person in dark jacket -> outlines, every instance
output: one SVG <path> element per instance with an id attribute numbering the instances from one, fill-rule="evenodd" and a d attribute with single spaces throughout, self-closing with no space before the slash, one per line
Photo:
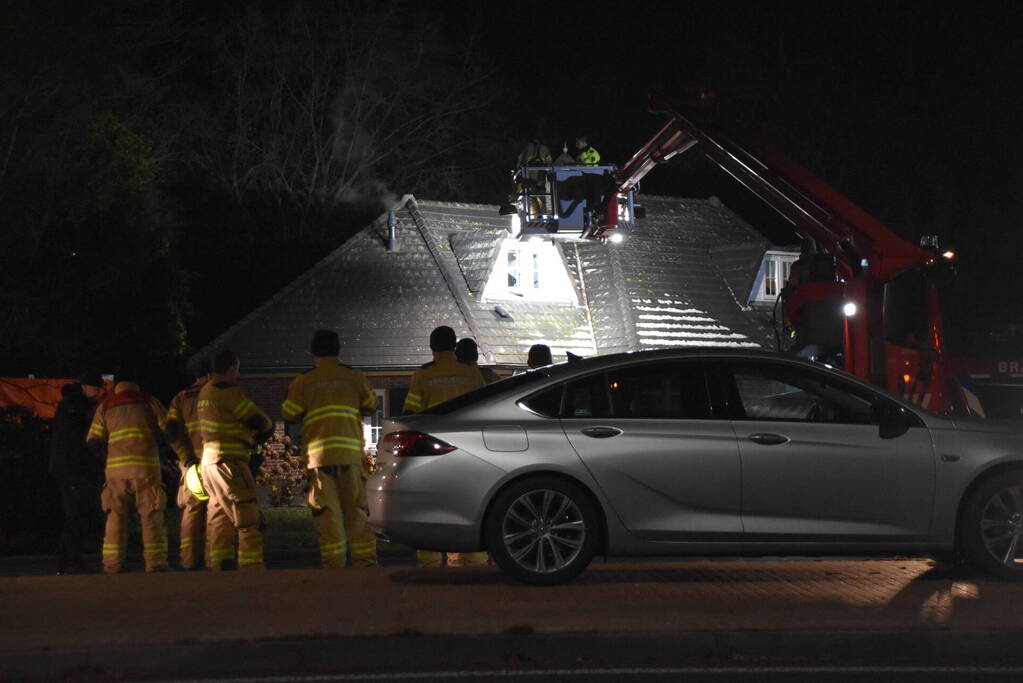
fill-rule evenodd
<path id="1" fill-rule="evenodd" d="M 455 355 L 458 362 L 478 367 L 486 383 L 489 384 L 497 381 L 501 378 L 491 368 L 478 366 L 478 361 L 479 355 L 478 346 L 475 340 L 471 338 L 463 338 L 456 343 L 455 351 Z"/>
<path id="2" fill-rule="evenodd" d="M 552 353 L 548 345 L 538 343 L 530 347 L 527 358 L 527 365 L 529 369 L 547 366 L 553 363 Z"/>
<path id="3" fill-rule="evenodd" d="M 103 381 L 98 373 L 87 372 L 82 375 L 79 382 L 66 385 L 62 388 L 62 397 L 53 419 L 49 471 L 57 485 L 63 511 L 63 524 L 58 546 L 57 569 L 58 574 L 85 570 L 82 549 L 102 481 L 102 464 L 95 460 L 86 446 L 86 438 L 97 405 L 103 391 Z"/>

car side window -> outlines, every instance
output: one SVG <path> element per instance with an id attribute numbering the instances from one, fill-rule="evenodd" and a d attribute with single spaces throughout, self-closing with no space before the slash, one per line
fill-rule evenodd
<path id="1" fill-rule="evenodd" d="M 641 419 L 711 419 L 704 369 L 699 362 L 676 363 L 658 363 L 628 366 L 607 373 L 614 417 Z"/>
<path id="2" fill-rule="evenodd" d="M 561 407 L 564 384 L 559 384 L 551 388 L 546 389 L 522 400 L 521 404 L 540 416 L 555 418 L 559 416 Z"/>
<path id="3" fill-rule="evenodd" d="M 577 418 L 606 418 L 611 416 L 606 377 L 602 372 L 569 382 L 566 388 L 563 417 L 568 419 Z"/>
<path id="4" fill-rule="evenodd" d="M 878 424 L 871 397 L 868 393 L 823 373 L 779 363 L 730 363 L 740 408 L 732 418 L 752 420 L 812 422 L 843 424 Z"/>

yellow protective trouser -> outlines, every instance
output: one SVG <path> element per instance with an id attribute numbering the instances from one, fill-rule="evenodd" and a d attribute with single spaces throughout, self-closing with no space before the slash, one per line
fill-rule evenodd
<path id="1" fill-rule="evenodd" d="M 208 569 L 214 569 L 212 558 L 211 545 L 212 536 L 208 511 L 208 506 L 207 504 L 206 517 L 205 542 L 204 550 L 205 556 L 205 567 Z M 238 544 L 237 539 L 237 534 L 229 534 L 229 541 L 232 543 L 230 552 L 222 551 L 221 555 L 226 557 L 226 559 L 232 559 L 236 557 Z"/>
<path id="2" fill-rule="evenodd" d="M 489 558 L 486 552 L 457 553 L 453 552 L 445 553 L 422 550 L 417 550 L 417 563 L 419 567 L 429 568 L 432 567 L 440 567 L 442 563 L 442 555 L 447 555 L 447 566 L 452 567 L 475 566 L 484 566 L 488 564 Z"/>
<path id="3" fill-rule="evenodd" d="M 368 525 L 368 513 L 361 465 L 335 465 L 310 469 L 308 502 L 319 539 L 323 567 L 346 567 L 346 554 L 350 552 L 352 565 L 356 567 L 377 566 L 376 540 Z"/>
<path id="4" fill-rule="evenodd" d="M 207 501 L 202 501 L 195 497 L 187 487 L 182 477 L 177 496 L 177 503 L 182 512 L 180 527 L 180 548 L 179 563 L 182 569 L 193 569 L 201 566 L 200 556 L 206 519 Z"/>
<path id="5" fill-rule="evenodd" d="M 247 464 L 243 462 L 223 461 L 218 463 L 202 465 L 203 482 L 209 497 L 207 513 L 208 517 L 209 549 L 209 567 L 215 571 L 223 569 L 224 561 L 233 560 L 235 555 L 235 538 L 237 538 L 237 563 L 239 568 L 257 568 L 263 566 L 263 540 L 260 528 L 261 522 L 260 507 L 257 498 L 255 482 Z"/>
<path id="6" fill-rule="evenodd" d="M 108 478 L 101 495 L 101 505 L 107 514 L 102 554 L 104 573 L 116 573 L 120 571 L 124 560 L 132 498 L 141 522 L 146 572 L 167 568 L 167 538 L 164 523 L 164 511 L 167 500 L 158 475 L 148 477 L 125 479 Z"/>

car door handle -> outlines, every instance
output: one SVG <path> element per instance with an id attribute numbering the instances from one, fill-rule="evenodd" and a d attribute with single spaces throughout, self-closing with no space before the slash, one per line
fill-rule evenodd
<path id="1" fill-rule="evenodd" d="M 757 433 L 748 436 L 748 439 L 753 442 L 762 445 L 778 445 L 786 443 L 791 440 L 787 437 L 782 435 L 770 433 Z"/>
<path id="2" fill-rule="evenodd" d="M 614 427 L 598 426 L 594 426 L 581 429 L 581 433 L 592 438 L 608 438 L 617 436 L 623 433 L 621 429 Z"/>

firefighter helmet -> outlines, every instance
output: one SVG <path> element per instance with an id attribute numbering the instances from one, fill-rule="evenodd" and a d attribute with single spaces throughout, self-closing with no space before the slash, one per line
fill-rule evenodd
<path id="1" fill-rule="evenodd" d="M 196 498 L 201 501 L 205 501 L 210 498 L 206 491 L 203 482 L 199 464 L 194 464 L 186 469 L 185 476 L 185 485 Z"/>

